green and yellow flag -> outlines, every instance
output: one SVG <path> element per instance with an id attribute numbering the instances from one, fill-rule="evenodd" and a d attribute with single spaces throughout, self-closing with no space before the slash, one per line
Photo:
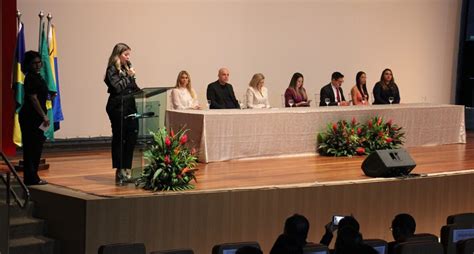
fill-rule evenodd
<path id="1" fill-rule="evenodd" d="M 13 143 L 21 147 L 22 145 L 21 130 L 19 122 L 19 113 L 21 109 L 24 102 L 24 75 L 21 69 L 21 64 L 23 60 L 25 52 L 25 48 L 24 27 L 23 23 L 20 23 L 18 28 L 15 55 L 13 66 L 13 82 L 12 87 L 14 91 L 15 99 L 16 104 L 14 117 L 13 136 Z"/>

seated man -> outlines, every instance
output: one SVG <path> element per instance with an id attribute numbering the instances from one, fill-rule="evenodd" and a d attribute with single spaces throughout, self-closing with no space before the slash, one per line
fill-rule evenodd
<path id="1" fill-rule="evenodd" d="M 393 253 L 394 247 L 399 243 L 404 242 L 409 238 L 413 237 L 416 229 L 416 223 L 414 219 L 411 215 L 407 214 L 400 214 L 396 215 L 392 222 L 391 229 L 393 237 L 395 241 L 389 243 L 388 246 L 388 253 Z"/>
<path id="2" fill-rule="evenodd" d="M 345 99 L 343 90 L 342 90 L 341 86 L 344 81 L 344 75 L 343 75 L 339 72 L 334 72 L 331 77 L 331 82 L 325 86 L 321 88 L 320 95 L 320 106 L 348 106 L 349 104 Z"/>
<path id="3" fill-rule="evenodd" d="M 207 88 L 207 98 L 210 102 L 210 109 L 235 109 L 233 108 L 239 109 L 240 107 L 238 102 L 235 96 L 232 85 L 228 83 L 229 77 L 229 70 L 225 68 L 221 68 L 218 72 L 218 80 L 214 82 L 209 84 Z"/>

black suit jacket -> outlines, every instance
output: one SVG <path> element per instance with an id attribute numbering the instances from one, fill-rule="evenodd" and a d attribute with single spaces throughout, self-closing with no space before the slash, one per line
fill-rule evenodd
<path id="1" fill-rule="evenodd" d="M 235 108 L 239 110 L 240 106 L 235 96 L 232 85 L 227 83 L 225 86 L 225 89 L 223 89 L 221 84 L 217 81 L 214 82 L 209 84 L 207 88 L 207 99 L 211 101 L 210 108 L 213 109 L 228 109 Z M 229 93 L 230 97 L 230 101 L 226 101 L 226 99 L 224 95 L 224 90 Z"/>
<path id="2" fill-rule="evenodd" d="M 329 97 L 330 101 L 329 105 L 332 106 L 337 106 L 336 97 L 332 88 L 332 86 L 330 82 L 329 84 L 328 84 L 321 88 L 320 95 L 320 106 L 326 106 L 325 99 Z M 341 97 L 341 101 L 345 101 L 345 99 L 343 91 L 341 87 L 339 87 L 340 97 Z"/>

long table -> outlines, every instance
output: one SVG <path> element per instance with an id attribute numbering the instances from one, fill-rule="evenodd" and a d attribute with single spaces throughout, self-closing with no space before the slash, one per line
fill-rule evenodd
<path id="1" fill-rule="evenodd" d="M 325 131 L 328 123 L 344 119 L 349 121 L 354 117 L 360 122 L 364 122 L 374 116 L 382 116 L 385 120 L 392 119 L 394 123 L 403 127 L 406 139 L 405 146 L 409 147 L 461 143 L 466 143 L 466 136 L 464 114 L 464 107 L 455 105 L 421 104 L 401 104 L 397 105 L 381 105 L 337 107 L 299 108 L 247 109 L 241 110 L 236 109 L 222 110 L 167 110 L 166 115 L 166 123 L 168 127 L 177 130 L 183 128 L 189 129 L 189 139 L 199 150 L 199 161 L 207 163 L 242 158 L 312 153 L 316 153 L 318 132 Z"/>

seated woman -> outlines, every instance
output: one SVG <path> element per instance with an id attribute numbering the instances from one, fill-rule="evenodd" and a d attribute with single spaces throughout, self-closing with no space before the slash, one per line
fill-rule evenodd
<path id="1" fill-rule="evenodd" d="M 311 100 L 308 100 L 308 96 L 304 87 L 303 88 L 304 78 L 302 74 L 297 72 L 298 73 L 294 73 L 290 81 L 289 87 L 286 89 L 284 97 L 285 97 L 285 107 L 306 107 L 310 106 L 310 104 Z"/>
<path id="2" fill-rule="evenodd" d="M 366 86 L 366 73 L 362 71 L 359 71 L 356 76 L 356 85 L 351 89 L 351 93 L 352 101 L 353 105 L 368 105 L 369 94 L 368 94 Z"/>
<path id="3" fill-rule="evenodd" d="M 182 70 L 178 75 L 175 88 L 171 92 L 171 100 L 173 109 L 179 110 L 184 109 L 201 109 L 198 102 L 196 94 L 194 90 L 191 85 L 191 81 L 190 76 L 187 71 Z"/>
<path id="4" fill-rule="evenodd" d="M 400 103 L 400 96 L 398 87 L 395 82 L 393 76 L 391 69 L 385 69 L 382 73 L 380 81 L 376 83 L 373 89 L 374 98 L 375 100 L 373 104 L 392 104 L 392 103 L 396 104 Z"/>
<path id="5" fill-rule="evenodd" d="M 264 83 L 265 79 L 264 75 L 260 73 L 256 73 L 258 74 L 254 74 L 249 84 L 249 86 L 246 92 L 246 107 L 249 108 L 270 108 L 270 106 L 268 98 L 268 91 L 266 87 L 264 87 Z"/>

